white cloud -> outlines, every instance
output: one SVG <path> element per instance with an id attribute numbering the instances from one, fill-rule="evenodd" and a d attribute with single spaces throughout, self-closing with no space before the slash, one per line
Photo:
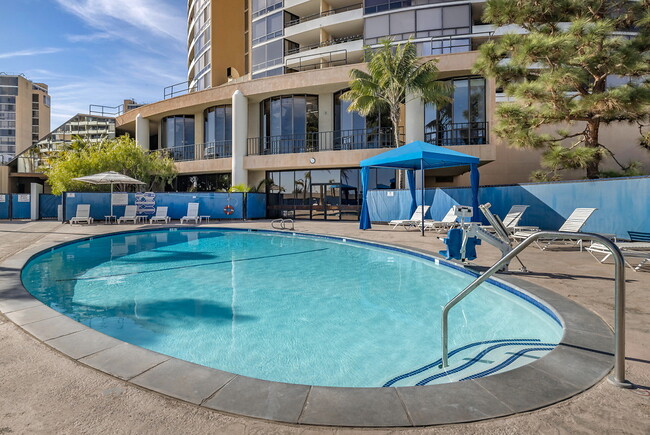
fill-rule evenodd
<path id="1" fill-rule="evenodd" d="M 12 52 L 0 53 L 0 59 L 12 58 L 22 56 L 32 56 L 39 55 L 57 53 L 63 50 L 60 48 L 44 48 L 40 49 L 29 49 Z"/>
<path id="2" fill-rule="evenodd" d="M 66 35 L 66 39 L 70 42 L 76 43 L 77 42 L 92 42 L 100 40 L 104 40 L 114 38 L 111 34 L 104 32 L 97 32 L 95 33 L 87 34 L 83 35 L 75 34 Z"/>
<path id="3" fill-rule="evenodd" d="M 129 40 L 136 43 L 142 35 L 143 31 L 157 37 L 164 37 L 183 44 L 186 40 L 186 18 L 178 9 L 171 6 L 162 0 L 56 0 L 59 5 L 69 12 L 77 16 L 90 26 L 112 36 Z"/>
<path id="4" fill-rule="evenodd" d="M 24 71 L 30 78 L 47 83 L 49 87 L 49 93 L 52 98 L 51 128 L 54 129 L 78 113 L 88 113 L 90 105 L 118 106 L 123 100 L 132 98 L 141 103 L 154 102 L 162 99 L 164 87 L 184 80 L 184 61 L 181 55 L 176 63 L 172 64 L 168 59 L 152 55 L 139 55 L 135 58 L 130 50 L 111 55 L 103 65 L 95 65 L 95 71 L 90 74 L 54 74 L 47 70 L 37 69 Z"/>

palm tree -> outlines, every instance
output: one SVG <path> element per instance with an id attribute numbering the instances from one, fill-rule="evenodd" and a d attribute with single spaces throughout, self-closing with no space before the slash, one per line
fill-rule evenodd
<path id="1" fill-rule="evenodd" d="M 393 128 L 393 133 L 396 146 L 401 146 L 400 136 L 398 128 L 402 107 L 406 102 L 407 97 L 411 99 L 420 98 L 426 103 L 431 103 L 439 105 L 451 102 L 451 88 L 448 84 L 438 81 L 438 70 L 436 66 L 437 60 L 433 59 L 423 62 L 418 59 L 415 45 L 410 39 L 405 43 L 394 45 L 392 39 L 383 39 L 378 48 L 373 50 L 367 48 L 368 72 L 355 69 L 351 70 L 350 90 L 344 93 L 340 98 L 351 102 L 348 110 L 357 112 L 363 116 L 388 110 Z"/>

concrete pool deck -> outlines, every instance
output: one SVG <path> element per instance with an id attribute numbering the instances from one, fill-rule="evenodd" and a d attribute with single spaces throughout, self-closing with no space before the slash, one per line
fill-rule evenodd
<path id="1" fill-rule="evenodd" d="M 0 317 L 0 362 L 3 366 L 0 431 L 31 432 L 91 431 L 106 430 L 113 432 L 161 432 L 278 433 L 331 432 L 337 429 L 286 425 L 218 413 L 158 395 L 85 367 L 56 352 L 25 334 L 13 324 Z M 641 387 L 634 390 L 620 390 L 605 382 L 571 399 L 541 410 L 483 422 L 431 428 L 405 430 L 433 432 L 439 430 L 450 433 L 556 430 L 641 433 L 647 432 L 650 415 L 649 378 L 649 352 L 645 346 L 650 340 L 648 328 L 649 286 L 650 276 L 645 272 L 634 273 L 628 270 L 627 317 L 628 379 Z M 533 273 L 523 276 L 526 280 L 551 289 L 589 308 L 611 325 L 613 297 L 612 267 L 599 264 L 586 253 L 562 250 L 543 253 L 531 247 L 522 257 Z M 89 235 L 136 228 L 132 226 L 72 226 L 49 222 L 0 223 L 0 261 L 24 250 L 40 250 L 49 245 Z M 296 231 L 355 237 L 435 252 L 443 246 L 432 233 L 423 238 L 415 232 L 390 231 L 384 226 L 376 226 L 374 231 L 360 232 L 354 223 L 332 223 L 298 222 Z M 497 252 L 489 247 L 481 247 L 478 265 L 488 265 L 496 259 Z M 229 223 L 227 227 L 269 228 L 269 222 Z M 54 318 L 42 317 L 42 333 L 48 333 L 48 322 L 54 322 Z M 122 377 L 129 378 L 130 373 L 124 373 Z M 69 334 L 81 333 L 70 329 Z"/>

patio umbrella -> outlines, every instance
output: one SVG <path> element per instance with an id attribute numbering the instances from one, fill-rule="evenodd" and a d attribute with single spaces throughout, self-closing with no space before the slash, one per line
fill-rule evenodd
<path id="1" fill-rule="evenodd" d="M 95 185 L 106 185 L 110 184 L 111 188 L 111 215 L 113 215 L 113 196 L 114 184 L 137 185 L 144 185 L 146 183 L 119 173 L 112 171 L 81 177 L 75 178 L 73 180 Z"/>

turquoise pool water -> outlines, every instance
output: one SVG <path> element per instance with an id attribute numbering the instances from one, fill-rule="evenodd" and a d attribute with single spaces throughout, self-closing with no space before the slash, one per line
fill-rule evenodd
<path id="1" fill-rule="evenodd" d="M 455 350 L 449 371 L 441 372 L 434 363 L 440 356 L 440 316 L 443 305 L 473 280 L 470 275 L 405 252 L 347 241 L 281 233 L 222 230 L 170 230 L 116 234 L 61 246 L 35 257 L 25 266 L 22 276 L 24 286 L 45 304 L 85 325 L 126 342 L 195 363 L 246 376 L 281 382 L 331 386 L 365 387 L 440 383 L 511 369 L 546 354 L 561 338 L 562 328 L 548 313 L 526 300 L 492 284 L 483 285 L 453 309 L 450 315 L 450 350 Z M 527 357 L 514 357 L 518 352 Z"/>

